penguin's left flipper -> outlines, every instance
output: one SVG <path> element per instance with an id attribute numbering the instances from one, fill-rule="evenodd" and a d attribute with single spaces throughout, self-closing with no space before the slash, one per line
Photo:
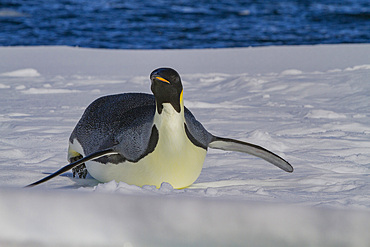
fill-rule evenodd
<path id="1" fill-rule="evenodd" d="M 57 171 L 44 178 L 26 186 L 24 187 L 32 187 L 45 182 L 69 170 L 86 162 L 90 160 L 96 159 L 107 155 L 114 154 L 118 154 L 117 152 L 112 150 L 113 149 L 106 149 L 108 150 L 99 151 L 91 154 L 67 165 L 63 167 Z"/>
<path id="2" fill-rule="evenodd" d="M 227 151 L 235 151 L 247 153 L 263 159 L 278 167 L 283 170 L 287 172 L 293 172 L 293 167 L 285 160 L 277 155 L 266 149 L 260 146 L 253 144 L 232 139 L 213 136 L 212 140 L 208 145 L 209 148 L 219 149 Z"/>

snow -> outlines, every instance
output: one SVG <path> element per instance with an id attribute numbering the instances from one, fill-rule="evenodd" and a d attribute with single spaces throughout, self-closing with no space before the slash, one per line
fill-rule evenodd
<path id="1" fill-rule="evenodd" d="M 112 50 L 63 47 L 0 47 L 0 246 L 247 246 L 368 246 L 370 221 L 370 151 L 370 115 L 369 111 L 370 45 L 331 45 L 194 50 Z M 158 189 L 152 186 L 139 187 L 113 181 L 101 185 L 93 179 L 73 179 L 70 172 L 32 189 L 21 188 L 66 164 L 68 137 L 87 105 L 100 96 L 122 92 L 150 92 L 149 75 L 153 69 L 165 66 L 174 67 L 183 78 L 185 104 L 210 132 L 216 135 L 248 141 L 265 147 L 288 160 L 296 168 L 292 174 L 286 173 L 260 159 L 240 153 L 209 150 L 201 175 L 192 187 L 177 191 L 166 182 Z"/>
<path id="2" fill-rule="evenodd" d="M 304 117 L 311 118 L 326 118 L 331 119 L 342 118 L 346 118 L 346 115 L 344 114 L 340 114 L 332 111 L 324 110 L 311 110 L 313 111 L 309 111 L 307 115 Z"/>
<path id="3" fill-rule="evenodd" d="M 37 70 L 30 68 L 27 69 L 22 69 L 9 72 L 6 73 L 2 73 L 1 76 L 10 77 L 37 77 L 41 75 L 37 72 Z"/>

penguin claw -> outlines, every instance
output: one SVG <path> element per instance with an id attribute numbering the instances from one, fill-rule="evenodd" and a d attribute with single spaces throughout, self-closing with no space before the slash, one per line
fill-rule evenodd
<path id="1" fill-rule="evenodd" d="M 87 175 L 88 172 L 87 171 L 85 163 L 82 164 L 77 166 L 73 168 L 72 167 L 73 178 L 75 178 L 77 174 L 79 178 L 81 178 L 85 179 Z M 71 158 L 70 161 L 71 163 L 81 159 L 83 157 L 81 154 L 80 156 L 76 156 Z"/>
<path id="2" fill-rule="evenodd" d="M 87 175 L 87 170 L 85 165 L 84 163 L 82 164 L 77 166 L 73 168 L 72 169 L 73 177 L 75 178 L 77 174 L 79 178 L 81 178 L 85 179 Z"/>

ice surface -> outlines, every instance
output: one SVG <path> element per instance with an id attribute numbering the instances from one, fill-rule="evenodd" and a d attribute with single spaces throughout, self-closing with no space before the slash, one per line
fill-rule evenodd
<path id="1" fill-rule="evenodd" d="M 366 246 L 370 241 L 368 230 L 370 226 L 370 123 L 369 102 L 370 88 L 370 45 L 329 45 L 319 46 L 247 48 L 243 49 L 147 51 L 99 50 L 62 47 L 36 47 L 0 48 L 0 159 L 0 245 L 21 246 L 190 246 L 244 246 L 248 243 L 255 246 Z M 164 183 L 158 190 L 152 186 L 139 187 L 113 181 L 102 185 L 93 179 L 73 179 L 69 172 L 31 190 L 22 189 L 23 186 L 35 181 L 66 164 L 68 137 L 87 105 L 100 96 L 122 92 L 150 92 L 149 72 L 160 66 L 171 66 L 179 71 L 183 79 L 185 104 L 211 133 L 254 143 L 265 147 L 287 159 L 296 168 L 292 174 L 285 173 L 262 160 L 245 154 L 209 149 L 202 173 L 194 185 L 182 190 L 174 190 L 170 184 Z"/>

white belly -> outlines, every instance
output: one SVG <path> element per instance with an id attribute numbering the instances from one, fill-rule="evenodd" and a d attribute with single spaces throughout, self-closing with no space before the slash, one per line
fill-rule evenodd
<path id="1" fill-rule="evenodd" d="M 175 188 L 183 188 L 191 185 L 199 177 L 204 161 L 206 154 L 206 150 L 192 145 L 185 145 L 188 147 L 181 150 L 175 148 L 172 150 L 166 150 L 171 152 L 159 152 L 155 150 L 161 150 L 161 141 L 154 151 L 136 163 L 129 162 L 125 162 L 118 164 L 113 164 L 109 163 L 105 165 L 94 161 L 90 161 L 86 163 L 87 170 L 94 178 L 102 182 L 106 182 L 114 180 L 117 182 L 121 181 L 139 186 L 148 185 L 154 185 L 158 188 L 164 182 L 168 182 Z"/>

